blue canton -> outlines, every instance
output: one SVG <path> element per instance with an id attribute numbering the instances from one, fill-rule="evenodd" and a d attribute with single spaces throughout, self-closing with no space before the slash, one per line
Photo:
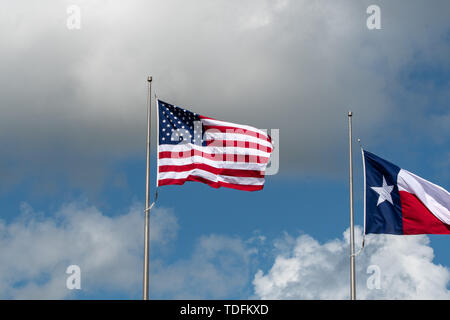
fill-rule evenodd
<path id="1" fill-rule="evenodd" d="M 203 127 L 199 115 L 188 110 L 180 108 L 165 102 L 158 100 L 159 124 L 159 144 L 170 144 L 174 145 L 179 144 L 189 143 L 206 146 L 206 141 L 203 141 Z"/>

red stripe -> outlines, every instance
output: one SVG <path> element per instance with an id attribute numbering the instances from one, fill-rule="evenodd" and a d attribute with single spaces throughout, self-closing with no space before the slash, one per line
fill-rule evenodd
<path id="1" fill-rule="evenodd" d="M 171 185 L 182 185 L 188 181 L 205 183 L 214 188 L 218 188 L 222 187 L 229 188 L 246 191 L 257 191 L 263 189 L 263 185 L 242 185 L 223 182 L 213 182 L 207 179 L 200 177 L 191 175 L 184 179 L 163 179 L 158 181 L 158 186 Z"/>
<path id="2" fill-rule="evenodd" d="M 270 153 L 272 152 L 272 148 L 253 142 L 248 141 L 226 140 L 207 140 L 206 143 L 207 146 L 226 147 L 235 147 L 251 149 L 259 150 L 265 152 Z"/>
<path id="3" fill-rule="evenodd" d="M 205 125 L 204 127 L 205 131 L 211 129 L 217 130 L 217 131 L 225 133 L 231 133 L 242 134 L 254 137 L 271 142 L 271 138 L 267 136 L 254 131 L 249 130 L 230 126 L 225 126 L 209 125 Z"/>
<path id="4" fill-rule="evenodd" d="M 226 154 L 213 154 L 207 153 L 194 149 L 182 152 L 175 152 L 165 151 L 159 152 L 159 159 L 167 159 L 165 158 L 174 159 L 187 158 L 195 156 L 200 156 L 206 159 L 217 161 L 244 162 L 247 163 L 258 163 L 263 164 L 268 163 L 269 159 L 268 157 L 265 157 L 253 155 L 248 155 Z"/>
<path id="5" fill-rule="evenodd" d="M 405 191 L 399 191 L 402 210 L 403 234 L 413 235 L 414 234 L 450 234 L 450 225 L 448 225 L 439 220 L 415 195 Z"/>
<path id="6" fill-rule="evenodd" d="M 217 168 L 201 163 L 194 163 L 192 164 L 176 166 L 168 165 L 159 166 L 159 172 L 182 172 L 189 171 L 194 169 L 198 169 L 202 170 L 218 175 L 238 177 L 264 178 L 264 173 L 261 173 L 261 171 L 253 170 L 230 169 L 226 168 Z"/>

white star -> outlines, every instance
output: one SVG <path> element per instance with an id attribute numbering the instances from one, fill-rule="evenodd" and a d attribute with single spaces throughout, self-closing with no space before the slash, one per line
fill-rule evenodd
<path id="1" fill-rule="evenodd" d="M 393 201 L 391 195 L 392 190 L 393 192 L 394 187 L 393 185 L 389 186 L 387 184 L 384 175 L 383 177 L 383 183 L 381 187 L 371 187 L 371 189 L 372 189 L 379 194 L 378 203 L 377 201 L 377 206 L 387 200 L 389 202 L 393 205 Z"/>

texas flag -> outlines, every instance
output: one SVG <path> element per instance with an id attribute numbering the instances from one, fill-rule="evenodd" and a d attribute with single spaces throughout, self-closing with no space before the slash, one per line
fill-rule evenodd
<path id="1" fill-rule="evenodd" d="M 419 234 L 450 234 L 450 193 L 443 188 L 428 181 L 377 156 L 364 150 L 363 155 L 365 171 L 366 215 L 365 233 L 406 235 Z"/>

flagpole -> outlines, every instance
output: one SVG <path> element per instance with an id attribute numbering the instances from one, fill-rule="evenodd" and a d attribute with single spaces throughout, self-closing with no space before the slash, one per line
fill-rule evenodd
<path id="1" fill-rule="evenodd" d="M 145 205 L 145 217 L 144 240 L 144 263 L 143 286 L 143 300 L 149 300 L 149 245 L 150 245 L 149 241 L 150 225 L 149 227 L 150 219 L 150 163 L 151 133 L 151 92 L 152 78 L 150 75 L 147 80 L 148 84 L 147 109 L 147 129 L 146 152 L 146 182 Z"/>
<path id="2" fill-rule="evenodd" d="M 355 301 L 356 297 L 355 274 L 355 263 L 354 240 L 354 217 L 353 194 L 353 172 L 352 149 L 352 113 L 350 110 L 348 113 L 349 141 L 349 175 L 350 197 L 350 299 Z"/>

